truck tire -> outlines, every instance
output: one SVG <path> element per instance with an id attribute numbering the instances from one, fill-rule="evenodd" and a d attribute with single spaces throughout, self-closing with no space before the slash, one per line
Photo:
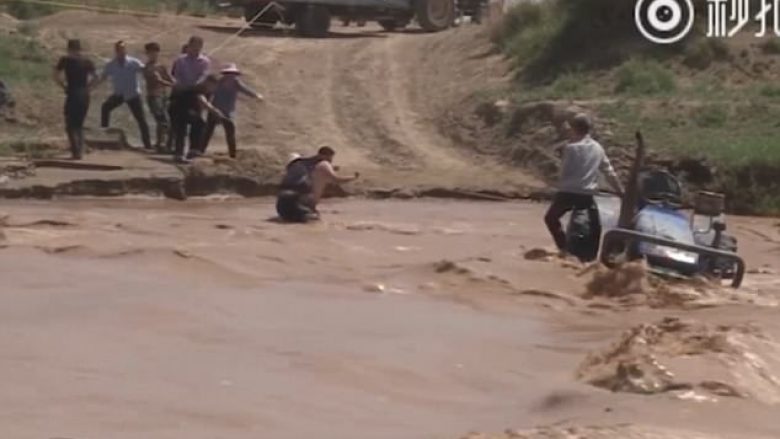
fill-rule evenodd
<path id="1" fill-rule="evenodd" d="M 440 31 L 448 28 L 452 25 L 455 19 L 455 5 L 453 0 L 415 0 L 415 9 L 417 20 L 423 30 L 430 32 Z"/>
<path id="2" fill-rule="evenodd" d="M 265 27 L 265 28 L 274 26 L 278 21 L 279 16 L 272 6 L 260 17 L 251 24 L 252 27 Z M 244 7 L 244 17 L 246 22 L 248 23 L 262 10 L 267 6 L 267 2 L 266 4 L 254 4 L 250 6 L 248 5 Z"/>
<path id="3" fill-rule="evenodd" d="M 404 28 L 409 24 L 409 20 L 389 19 L 386 20 L 379 20 L 378 22 L 383 29 L 388 32 L 392 32 Z"/>
<path id="4" fill-rule="evenodd" d="M 327 37 L 331 22 L 331 17 L 330 12 L 327 7 L 321 5 L 307 4 L 298 12 L 296 19 L 296 29 L 299 35 L 309 38 L 320 38 Z"/>

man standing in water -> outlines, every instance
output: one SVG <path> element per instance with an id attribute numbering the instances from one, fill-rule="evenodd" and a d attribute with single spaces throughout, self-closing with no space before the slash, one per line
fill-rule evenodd
<path id="1" fill-rule="evenodd" d="M 560 252 L 566 252 L 566 237 L 560 221 L 561 217 L 568 212 L 575 210 L 588 210 L 589 216 L 590 228 L 594 245 L 597 253 L 601 230 L 598 210 L 593 196 L 599 192 L 598 183 L 599 174 L 603 173 L 614 190 L 620 194 L 624 193 L 622 186 L 602 146 L 590 136 L 592 125 L 587 115 L 578 113 L 571 122 L 569 129 L 569 143 L 564 146 L 560 180 L 558 186 L 558 192 L 544 218 L 546 224 Z"/>
<path id="2" fill-rule="evenodd" d="M 72 39 L 67 42 L 67 55 L 60 58 L 54 70 L 54 80 L 64 89 L 66 96 L 64 107 L 64 111 L 66 130 L 73 160 L 78 160 L 82 159 L 84 144 L 83 126 L 89 107 L 89 85 L 96 80 L 96 70 L 92 61 L 84 57 L 81 53 L 81 44 L 79 40 Z"/>
<path id="3" fill-rule="evenodd" d="M 139 77 L 143 72 L 144 64 L 139 60 L 128 55 L 125 43 L 121 40 L 115 43 L 115 57 L 105 67 L 96 86 L 108 78 L 112 79 L 113 93 L 103 104 L 101 111 L 101 126 L 105 128 L 109 127 L 111 112 L 123 104 L 127 104 L 139 127 L 142 141 L 145 149 L 152 149 L 149 128 L 146 121 L 141 96 Z"/>
<path id="4" fill-rule="evenodd" d="M 354 176 L 344 177 L 337 175 L 332 163 L 336 153 L 332 148 L 325 146 L 320 148 L 317 154 L 313 157 L 301 158 L 294 157 L 287 166 L 285 175 L 282 181 L 277 199 L 277 213 L 282 220 L 289 222 L 304 222 L 319 218 L 317 206 L 329 184 L 334 183 L 338 184 L 350 182 L 359 178 L 359 173 L 355 173 Z"/>

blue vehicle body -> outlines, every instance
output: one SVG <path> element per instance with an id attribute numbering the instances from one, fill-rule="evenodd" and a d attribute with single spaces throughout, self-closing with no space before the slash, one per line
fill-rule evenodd
<path id="1" fill-rule="evenodd" d="M 627 246 L 622 250 L 627 252 L 630 259 L 641 258 L 646 260 L 651 271 L 661 274 L 687 277 L 702 273 L 721 278 L 732 279 L 734 287 L 740 285 L 745 270 L 744 261 L 736 255 L 736 239 L 723 233 L 725 225 L 721 217 L 702 217 L 709 220 L 708 228 L 699 230 L 691 220 L 696 216 L 690 216 L 682 209 L 679 200 L 682 196 L 681 192 L 663 192 L 671 201 L 650 197 L 644 192 L 635 215 L 632 230 L 618 228 L 622 200 L 618 197 L 605 195 L 595 197 L 604 238 L 603 247 L 609 247 L 608 242 L 623 241 Z M 587 227 L 580 226 L 588 216 L 585 212 L 573 212 L 567 232 L 570 238 L 587 235 Z M 601 248 L 603 262 L 609 265 L 612 249 Z M 580 254 L 572 253 L 584 260 L 590 260 L 593 252 L 582 252 L 589 258 L 582 258 Z M 648 174 L 652 177 L 669 178 L 667 173 Z"/>
<path id="2" fill-rule="evenodd" d="M 578 209 L 572 212 L 566 232 L 566 251 L 584 261 L 593 261 L 597 256 L 606 267 L 614 267 L 626 260 L 645 259 L 652 271 L 666 274 L 687 276 L 702 274 L 721 279 L 731 279 L 732 287 L 739 288 L 746 270 L 745 261 L 736 254 L 737 244 L 736 239 L 723 233 L 727 228 L 722 216 L 725 206 L 724 195 L 707 192 L 698 192 L 690 217 L 682 211 L 684 194 L 679 180 L 671 173 L 658 169 L 644 169 L 645 145 L 641 132 L 636 132 L 637 148 L 623 197 L 609 196 L 595 196 L 595 205 L 585 209 Z M 596 207 L 600 221 L 601 242 L 589 219 L 593 216 Z M 707 228 L 699 230 L 695 222 L 700 217 L 708 218 Z"/>
<path id="3" fill-rule="evenodd" d="M 660 204 L 647 204 L 637 213 L 635 231 L 688 245 L 695 245 L 696 241 L 687 216 L 673 206 Z M 687 275 L 697 272 L 699 264 L 699 256 L 693 253 L 649 243 L 639 243 L 633 250 L 636 255 L 646 258 L 652 266 L 677 271 Z M 569 245 L 570 253 L 585 261 L 593 260 L 596 256 L 596 243 L 589 241 L 590 232 L 586 213 L 582 211 L 572 213 L 568 229 Z M 600 220 L 602 234 L 616 228 L 620 211 L 621 199 L 615 196 L 601 195 L 595 197 Z"/>

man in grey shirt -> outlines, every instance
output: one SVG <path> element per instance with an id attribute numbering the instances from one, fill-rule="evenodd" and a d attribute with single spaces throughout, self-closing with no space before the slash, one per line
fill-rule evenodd
<path id="1" fill-rule="evenodd" d="M 599 174 L 603 173 L 614 190 L 621 195 L 623 191 L 622 186 L 602 146 L 590 136 L 592 124 L 589 118 L 583 114 L 577 114 L 570 123 L 570 142 L 564 146 L 561 174 L 558 187 L 558 192 L 555 196 L 552 203 L 545 216 L 545 222 L 559 250 L 565 253 L 566 247 L 566 237 L 560 221 L 561 217 L 572 210 L 588 210 L 592 236 L 597 247 L 600 236 L 600 224 L 598 210 L 593 196 L 598 193 L 598 180 Z"/>
<path id="2" fill-rule="evenodd" d="M 94 85 L 96 86 L 108 78 L 112 80 L 113 93 L 103 104 L 101 110 L 101 126 L 106 129 L 109 125 L 111 112 L 125 102 L 128 106 L 139 127 L 142 141 L 146 149 L 152 149 L 148 125 L 146 121 L 142 103 L 139 76 L 143 73 L 144 65 L 140 60 L 127 55 L 124 41 L 118 41 L 115 45 L 115 56 L 105 67 L 99 79 Z"/>

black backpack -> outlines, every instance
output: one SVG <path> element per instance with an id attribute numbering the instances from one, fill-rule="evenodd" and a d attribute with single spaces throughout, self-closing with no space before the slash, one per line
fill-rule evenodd
<path id="1" fill-rule="evenodd" d="M 287 165 L 285 176 L 283 178 L 280 187 L 283 190 L 291 190 L 302 194 L 311 192 L 313 188 L 311 178 L 311 174 L 316 165 L 325 159 L 316 156 L 308 158 L 301 158 L 294 160 Z"/>

